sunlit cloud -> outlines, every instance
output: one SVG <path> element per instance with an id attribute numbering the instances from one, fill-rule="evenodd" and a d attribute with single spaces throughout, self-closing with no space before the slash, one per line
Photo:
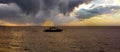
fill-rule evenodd
<path id="1" fill-rule="evenodd" d="M 49 19 L 45 19 L 47 20 L 41 25 L 44 26 L 54 26 L 54 22 Z"/>
<path id="2" fill-rule="evenodd" d="M 108 14 L 100 15 L 93 17 L 89 19 L 86 19 L 81 21 L 77 20 L 79 21 L 74 21 L 67 23 L 66 23 L 63 25 L 70 26 L 120 26 L 120 13 L 119 15 L 120 12 L 118 12 L 114 14 Z"/>

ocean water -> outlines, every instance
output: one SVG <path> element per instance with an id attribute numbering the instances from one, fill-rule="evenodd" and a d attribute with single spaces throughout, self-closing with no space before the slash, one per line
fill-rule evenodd
<path id="1" fill-rule="evenodd" d="M 74 27 L 66 27 L 68 26 L 62 27 L 58 27 L 64 30 L 61 32 L 44 32 L 44 30 L 49 28 L 50 27 L 33 26 L 29 27 L 31 26 L 21 27 L 7 27 L 1 26 L 0 29 L 0 52 L 120 52 L 120 27 L 112 27 L 114 26 L 109 27 L 105 26 L 107 27 L 94 27 L 96 26 L 88 27 L 76 27 L 78 26 Z"/>

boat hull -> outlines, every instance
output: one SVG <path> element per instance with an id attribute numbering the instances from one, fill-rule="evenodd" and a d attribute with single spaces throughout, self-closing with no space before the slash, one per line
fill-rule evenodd
<path id="1" fill-rule="evenodd" d="M 62 29 L 56 30 L 52 30 L 46 29 L 48 30 L 44 30 L 44 32 L 62 32 L 63 30 Z"/>

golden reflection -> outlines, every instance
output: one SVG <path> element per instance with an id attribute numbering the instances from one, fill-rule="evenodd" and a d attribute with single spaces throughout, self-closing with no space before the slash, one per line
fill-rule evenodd
<path id="1" fill-rule="evenodd" d="M 4 31 L 0 33 L 1 34 L 0 37 L 1 37 L 0 40 L 0 52 L 19 52 L 20 49 L 22 49 L 21 45 L 23 41 L 22 38 L 23 34 L 22 33 L 24 32 L 20 32 L 12 30 L 13 31 L 8 31 L 5 33 Z"/>

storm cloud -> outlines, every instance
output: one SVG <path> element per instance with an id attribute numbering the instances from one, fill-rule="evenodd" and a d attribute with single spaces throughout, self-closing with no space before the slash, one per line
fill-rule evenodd
<path id="1" fill-rule="evenodd" d="M 18 5 L 24 12 L 28 14 L 31 13 L 37 13 L 37 12 L 39 9 L 39 2 L 40 4 L 39 0 L 0 0 L 0 3 L 6 3 L 4 4 L 14 3 Z"/>
<path id="2" fill-rule="evenodd" d="M 60 0 L 59 7 L 60 12 L 65 14 L 70 12 L 76 7 L 80 4 L 85 3 L 87 3 L 91 1 L 92 0 L 62 0 L 61 2 Z"/>
<path id="3" fill-rule="evenodd" d="M 0 3 L 16 3 L 24 12 L 29 13 L 36 13 L 40 10 L 46 10 L 44 11 L 48 10 L 47 11 L 51 9 L 53 9 L 57 7 L 59 7 L 60 12 L 65 13 L 69 12 L 73 10 L 75 6 L 78 6 L 79 4 L 86 3 L 92 0 L 0 0 Z"/>
<path id="4" fill-rule="evenodd" d="M 29 23 L 40 24 L 42 23 L 47 19 L 45 18 L 54 17 L 60 13 L 64 14 L 64 15 L 69 13 L 73 11 L 74 7 L 76 7 L 81 4 L 84 3 L 88 3 L 92 0 L 0 0 L 0 20 L 1 20 L 14 23 L 19 23 L 17 24 L 21 23 L 20 24 Z"/>

